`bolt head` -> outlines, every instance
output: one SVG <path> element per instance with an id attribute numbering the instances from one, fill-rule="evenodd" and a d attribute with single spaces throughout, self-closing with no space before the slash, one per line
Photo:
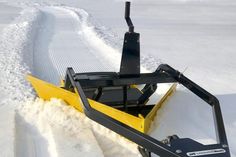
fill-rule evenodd
<path id="1" fill-rule="evenodd" d="M 225 144 L 222 145 L 223 148 L 227 148 L 229 146 Z"/>

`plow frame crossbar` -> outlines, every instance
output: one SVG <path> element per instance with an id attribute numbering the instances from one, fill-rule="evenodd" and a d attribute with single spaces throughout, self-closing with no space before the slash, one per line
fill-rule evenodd
<path id="1" fill-rule="evenodd" d="M 222 115 L 219 102 L 217 98 L 193 82 L 178 71 L 166 64 L 161 64 L 154 73 L 141 74 L 138 76 L 124 76 L 120 77 L 119 73 L 102 72 L 86 73 L 75 73 L 72 68 L 68 68 L 66 73 L 65 82 L 65 88 L 67 89 L 73 87 L 76 93 L 80 96 L 81 104 L 83 104 L 84 112 L 86 116 L 93 120 L 117 133 L 122 136 L 137 144 L 149 152 L 154 153 L 162 157 L 184 157 L 191 156 L 218 157 L 230 157 L 229 149 L 224 126 Z M 217 144 L 203 145 L 191 139 L 187 138 L 179 139 L 175 139 L 169 146 L 163 143 L 122 123 L 108 116 L 103 113 L 98 111 L 91 107 L 83 90 L 84 87 L 100 87 L 119 86 L 145 84 L 170 83 L 175 83 L 173 82 L 178 82 L 184 86 L 211 106 L 213 110 L 217 140 Z"/>

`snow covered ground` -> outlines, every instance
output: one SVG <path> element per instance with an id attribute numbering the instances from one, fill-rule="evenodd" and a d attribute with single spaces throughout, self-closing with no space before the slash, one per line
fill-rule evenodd
<path id="1" fill-rule="evenodd" d="M 57 84 L 64 75 L 66 67 L 71 66 L 78 72 L 91 71 L 118 71 L 121 54 L 123 35 L 127 28 L 123 15 L 124 11 L 124 1 L 114 0 L 116 1 L 104 0 L 95 1 L 89 0 L 85 1 L 81 0 L 8 0 L 10 1 L 0 0 L 0 88 L 1 92 L 0 105 L 0 156 L 30 157 L 35 156 L 55 157 L 74 156 L 103 156 L 108 157 L 139 156 L 136 145 L 130 142 L 90 120 L 66 105 L 62 101 L 53 99 L 49 103 L 35 98 L 35 93 L 25 79 L 26 73 L 32 73 L 42 79 Z M 232 156 L 236 156 L 236 116 L 234 103 L 236 99 L 236 64 L 235 60 L 236 38 L 236 2 L 232 0 L 208 0 L 204 1 L 196 0 L 137 0 L 132 3 L 131 14 L 136 31 L 141 33 L 141 61 L 143 68 L 152 71 L 161 63 L 167 63 L 179 70 L 216 96 L 220 101 Z M 162 139 L 169 135 L 176 134 L 182 137 L 191 137 L 203 143 L 215 143 L 215 137 L 211 109 L 181 86 L 179 86 L 176 93 L 165 106 L 160 110 L 151 130 L 150 135 L 158 139 Z"/>

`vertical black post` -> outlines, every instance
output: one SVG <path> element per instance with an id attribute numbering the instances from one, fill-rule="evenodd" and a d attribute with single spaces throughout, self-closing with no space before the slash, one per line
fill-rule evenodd
<path id="1" fill-rule="evenodd" d="M 135 33 L 133 24 L 130 18 L 130 2 L 126 2 L 125 7 L 125 19 L 129 28 L 129 31 L 125 33 L 123 47 L 121 63 L 120 68 L 120 75 L 121 77 L 132 76 L 139 76 L 140 72 L 140 37 L 139 33 Z"/>
<path id="2" fill-rule="evenodd" d="M 129 28 L 129 32 L 134 32 L 134 27 L 132 22 L 130 18 L 130 2 L 126 2 L 125 5 L 125 17 L 127 24 Z"/>
<path id="3" fill-rule="evenodd" d="M 127 90 L 127 86 L 123 86 L 123 99 L 124 109 L 127 113 L 128 110 L 127 105 L 127 93 L 128 95 Z"/>

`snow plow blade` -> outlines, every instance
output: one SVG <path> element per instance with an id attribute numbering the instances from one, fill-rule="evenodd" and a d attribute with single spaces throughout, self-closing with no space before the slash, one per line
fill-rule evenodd
<path id="1" fill-rule="evenodd" d="M 92 99 L 88 99 L 89 103 L 90 103 L 92 108 L 103 113 L 104 114 L 121 122 L 141 132 L 146 133 L 150 127 L 152 121 L 154 120 L 156 112 L 164 103 L 167 99 L 175 91 L 176 85 L 177 84 L 172 84 L 174 85 L 171 85 L 168 91 L 162 97 L 156 105 L 151 106 L 151 105 L 146 108 L 151 111 L 145 115 L 140 114 L 142 113 L 136 114 L 129 114 L 129 113 L 101 103 L 93 100 Z M 73 107 L 80 112 L 84 112 L 83 104 L 82 103 L 79 95 L 76 93 L 57 86 L 51 84 L 37 78 L 31 75 L 27 75 L 27 79 L 32 85 L 37 93 L 39 97 L 45 100 L 49 100 L 52 98 L 56 98 L 64 100 L 67 104 Z"/>
<path id="2" fill-rule="evenodd" d="M 150 157 L 152 152 L 161 157 L 230 157 L 230 154 L 222 115 L 219 102 L 217 98 L 176 70 L 167 64 L 162 64 L 157 67 L 156 71 L 149 73 L 140 73 L 140 46 L 139 33 L 134 32 L 134 27 L 130 18 L 130 2 L 126 2 L 125 14 L 125 18 L 129 28 L 129 31 L 125 33 L 123 47 L 121 63 L 119 72 L 99 72 L 75 73 L 72 67 L 68 67 L 63 82 L 62 87 L 58 87 L 41 80 L 30 75 L 27 78 L 41 98 L 48 100 L 53 97 L 63 99 L 67 104 L 72 106 L 79 111 L 84 113 L 87 117 L 133 142 L 137 144 L 140 152 L 144 157 Z M 157 110 L 167 99 L 172 94 L 176 87 L 176 83 L 181 84 L 213 108 L 212 109 L 214 117 L 217 142 L 216 144 L 204 145 L 190 138 L 180 138 L 176 135 L 170 135 L 167 139 L 160 141 L 146 134 L 149 128 Z M 156 91 L 160 83 L 164 83 L 173 84 L 167 92 L 157 104 L 149 104 L 149 99 Z"/>

